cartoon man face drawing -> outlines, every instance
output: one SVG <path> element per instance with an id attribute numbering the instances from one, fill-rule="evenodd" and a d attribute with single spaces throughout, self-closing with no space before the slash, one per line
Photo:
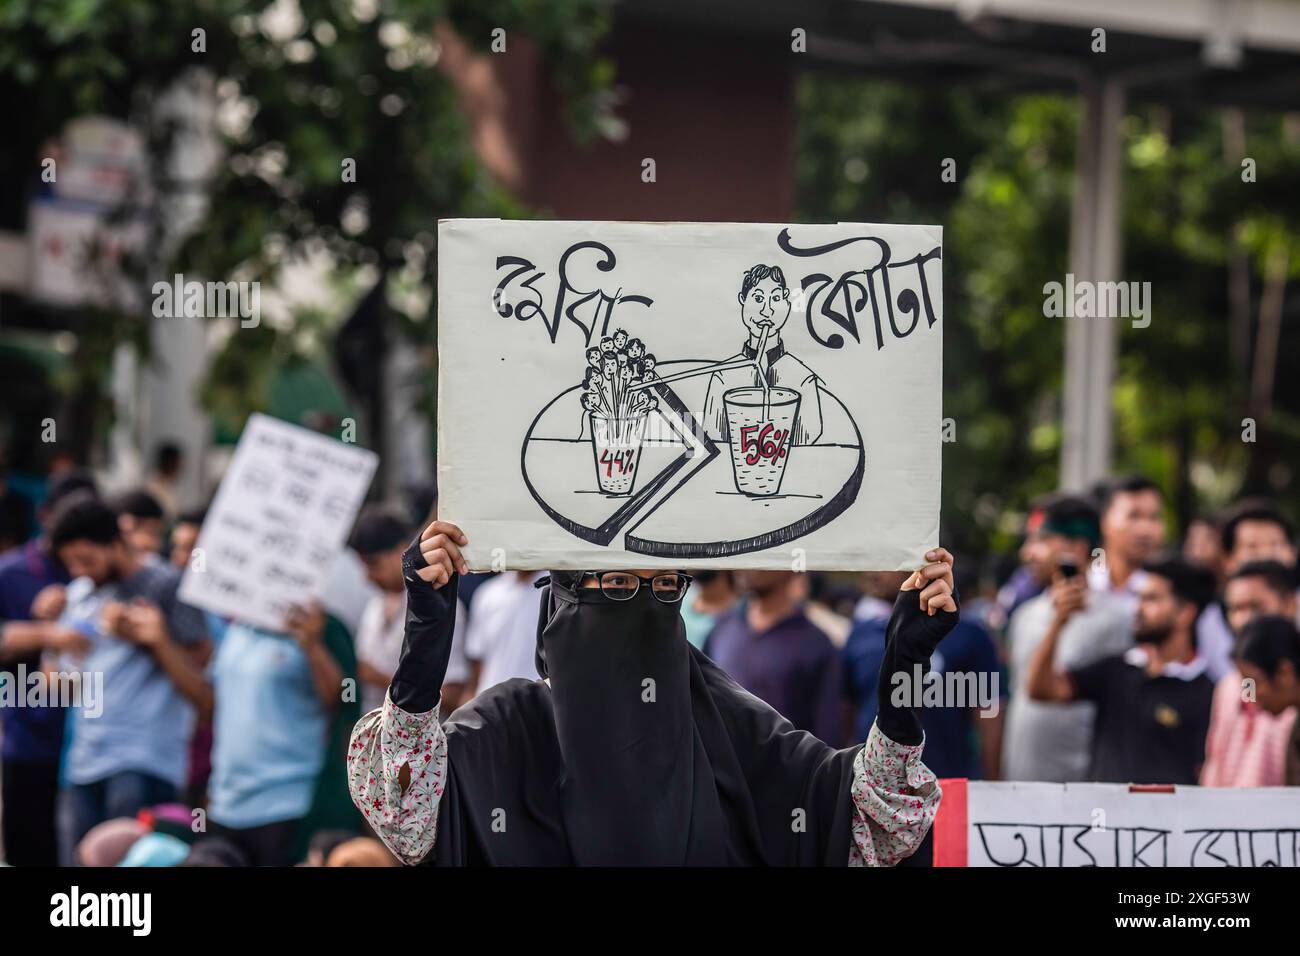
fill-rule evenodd
<path id="1" fill-rule="evenodd" d="M 773 345 L 789 317 L 791 309 L 788 290 L 781 268 L 756 265 L 746 274 L 737 297 L 741 307 L 741 320 L 750 333 L 752 343 L 757 343 L 762 336 L 763 327 L 767 326 L 769 345 Z"/>

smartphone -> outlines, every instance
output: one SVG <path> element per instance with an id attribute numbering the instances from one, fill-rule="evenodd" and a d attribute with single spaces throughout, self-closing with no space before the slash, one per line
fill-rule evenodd
<path id="1" fill-rule="evenodd" d="M 1072 557 L 1059 557 L 1057 563 L 1058 569 L 1062 577 L 1066 579 L 1070 579 L 1075 577 L 1079 574 L 1080 570 L 1078 563 Z"/>

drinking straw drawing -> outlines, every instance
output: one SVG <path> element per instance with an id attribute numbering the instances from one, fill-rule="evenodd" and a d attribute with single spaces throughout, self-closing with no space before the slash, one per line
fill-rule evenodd
<path id="1" fill-rule="evenodd" d="M 762 411 L 763 419 L 770 418 L 770 390 L 767 373 L 763 369 L 762 362 L 766 354 L 766 344 L 771 326 L 770 322 L 763 322 L 761 326 L 762 330 L 755 358 L 758 364 L 759 382 L 763 390 L 764 397 Z"/>
<path id="2" fill-rule="evenodd" d="M 661 377 L 652 371 L 640 380 L 634 380 L 627 391 L 636 392 L 662 384 L 667 384 L 684 379 L 727 370 L 747 367 L 754 368 L 759 374 L 765 393 L 770 390 L 760 360 L 764 354 L 770 326 L 764 323 L 758 351 L 754 359 L 744 359 L 739 361 L 710 363 L 695 369 L 688 370 Z M 645 356 L 653 362 L 654 355 Z"/>

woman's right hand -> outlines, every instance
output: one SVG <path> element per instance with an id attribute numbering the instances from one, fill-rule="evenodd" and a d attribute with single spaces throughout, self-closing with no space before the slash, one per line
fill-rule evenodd
<path id="1" fill-rule="evenodd" d="M 407 594 L 403 644 L 397 667 L 389 686 L 389 698 L 396 707 L 411 714 L 423 714 L 437 707 L 451 652 L 456 615 L 456 582 L 458 574 L 469 572 L 461 550 L 468 542 L 467 536 L 454 523 L 434 520 L 402 554 L 403 576 Z"/>
<path id="2" fill-rule="evenodd" d="M 436 590 L 447 584 L 455 573 L 466 574 L 469 570 L 460 549 L 468 543 L 468 539 L 458 526 L 450 522 L 434 520 L 422 533 L 418 542 L 414 543 L 408 551 L 416 551 L 413 564 L 420 579 L 430 583 Z"/>

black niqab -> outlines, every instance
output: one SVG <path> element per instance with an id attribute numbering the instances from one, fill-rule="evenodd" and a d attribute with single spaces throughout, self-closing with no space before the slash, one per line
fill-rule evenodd
<path id="1" fill-rule="evenodd" d="M 446 721 L 450 757 L 435 846 L 425 863 L 436 865 L 845 865 L 851 845 L 851 773 L 857 747 L 835 751 L 745 691 L 686 641 L 678 606 L 659 603 L 645 587 L 629 602 L 611 602 L 596 589 L 576 589 L 572 576 L 556 574 L 543 596 L 538 639 L 538 668 L 551 683 L 514 679 L 485 690 Z M 437 593 L 451 605 L 456 589 L 451 585 Z"/>

